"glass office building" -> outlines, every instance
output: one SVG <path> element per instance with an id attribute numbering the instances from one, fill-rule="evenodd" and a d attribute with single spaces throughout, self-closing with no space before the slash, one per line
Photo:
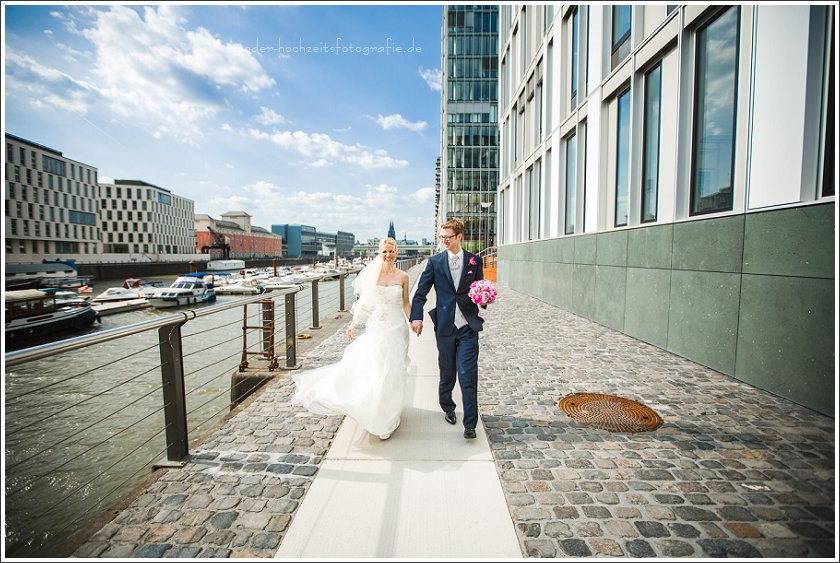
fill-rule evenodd
<path id="1" fill-rule="evenodd" d="M 464 247 L 474 252 L 496 244 L 496 192 L 498 184 L 498 146 L 499 140 L 497 118 L 498 80 L 498 6 L 483 6 L 445 6 L 443 10 L 442 41 L 442 141 L 440 171 L 440 197 L 437 213 L 438 226 L 451 218 L 460 218 L 465 222 Z"/>

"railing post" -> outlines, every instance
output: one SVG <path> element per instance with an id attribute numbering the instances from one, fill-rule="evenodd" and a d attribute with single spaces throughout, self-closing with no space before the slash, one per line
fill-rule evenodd
<path id="1" fill-rule="evenodd" d="M 274 303 L 273 299 L 268 299 L 261 302 L 262 304 L 262 322 L 263 328 L 262 349 L 264 353 L 267 353 L 269 358 L 273 358 L 274 354 Z"/>
<path id="2" fill-rule="evenodd" d="M 342 312 L 346 311 L 345 306 L 345 282 L 346 274 L 339 274 L 339 311 Z"/>
<path id="3" fill-rule="evenodd" d="M 296 322 L 295 293 L 285 294 L 285 316 L 286 322 L 285 326 L 286 338 L 286 369 L 296 369 L 300 367 L 296 362 Z"/>
<path id="4" fill-rule="evenodd" d="M 181 326 L 187 321 L 185 319 L 177 323 L 159 328 L 159 347 L 163 388 L 164 412 L 166 429 L 167 457 L 168 462 L 184 462 L 188 456 L 188 436 L 181 331 Z"/>
<path id="5" fill-rule="evenodd" d="M 312 319 L 313 325 L 310 329 L 320 329 L 319 320 L 319 298 L 318 285 L 320 280 L 316 279 L 311 282 L 312 313 Z"/>

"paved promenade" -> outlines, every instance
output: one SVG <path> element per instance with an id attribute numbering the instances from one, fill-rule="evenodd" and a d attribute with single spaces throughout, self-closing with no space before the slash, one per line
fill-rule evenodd
<path id="1" fill-rule="evenodd" d="M 84 557 L 303 557 L 316 554 L 392 556 L 398 547 L 406 557 L 434 556 L 503 558 L 520 557 L 836 557 L 835 420 L 506 288 L 500 288 L 499 301 L 488 309 L 481 341 L 479 396 L 481 420 L 478 439 L 468 443 L 461 436 L 462 426 L 452 427 L 434 417 L 434 375 L 419 357 L 433 354 L 429 341 L 412 336 L 413 370 L 405 421 L 388 442 L 366 437 L 350 420 L 312 415 L 288 404 L 294 388 L 289 377 L 279 378 L 195 451 L 185 468 L 169 470 L 73 554 Z M 666 421 L 658 430 L 645 433 L 612 433 L 576 424 L 556 407 L 557 399 L 574 392 L 610 393 L 637 400 L 655 409 Z M 484 539 L 492 550 L 465 551 L 457 534 L 441 535 L 437 544 L 451 550 L 430 555 L 411 543 L 411 533 L 423 538 L 442 533 L 446 518 L 456 527 L 469 522 L 466 540 Z M 337 361 L 346 343 L 342 328 L 300 360 L 307 369 Z M 481 466 L 483 482 L 469 492 L 453 481 Z M 440 496 L 423 499 L 408 483 L 422 484 L 450 502 L 436 511 Z M 492 514 L 474 510 L 474 496 L 496 497 Z M 510 553 L 495 526 L 506 526 L 520 553 Z M 425 508 L 411 519 L 405 507 L 418 499 Z M 390 536 L 375 528 L 360 532 L 361 521 L 384 527 Z M 330 538 L 319 525 L 343 526 Z M 356 528 L 355 538 L 340 533 Z"/>

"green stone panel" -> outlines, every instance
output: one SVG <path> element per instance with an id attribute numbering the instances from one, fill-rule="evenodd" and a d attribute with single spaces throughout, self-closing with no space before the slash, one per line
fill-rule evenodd
<path id="1" fill-rule="evenodd" d="M 545 263 L 545 289 L 543 299 L 546 302 L 558 307 L 569 310 L 572 303 L 572 278 L 573 266 L 568 264 L 550 263 Z"/>
<path id="2" fill-rule="evenodd" d="M 743 266 L 744 273 L 807 277 L 834 278 L 835 264 L 835 237 L 834 218 L 835 204 L 831 203 L 751 214 L 746 215 Z"/>
<path id="3" fill-rule="evenodd" d="M 573 236 L 555 239 L 558 251 L 558 256 L 557 261 L 564 263 L 571 264 L 575 263 L 575 237 Z"/>
<path id="4" fill-rule="evenodd" d="M 630 230 L 629 234 L 627 264 L 629 267 L 648 268 L 670 269 L 672 250 L 674 224 L 666 224 L 639 228 Z"/>
<path id="5" fill-rule="evenodd" d="M 616 266 L 627 266 L 627 253 L 628 231 L 623 229 L 622 231 L 603 233 L 596 235 L 596 263 L 599 265 Z"/>
<path id="6" fill-rule="evenodd" d="M 512 287 L 510 273 L 512 271 L 513 263 L 511 260 L 505 260 L 499 259 L 497 269 L 497 284 L 505 286 Z"/>
<path id="7" fill-rule="evenodd" d="M 532 295 L 539 300 L 545 301 L 546 287 L 546 274 L 545 270 L 546 264 L 545 262 L 531 262 L 530 267 L 533 273 L 531 277 L 533 280 L 533 291 Z"/>
<path id="8" fill-rule="evenodd" d="M 742 261 L 744 215 L 723 218 L 691 221 L 674 224 L 672 264 L 674 269 L 703 271 L 740 273 Z"/>
<path id="9" fill-rule="evenodd" d="M 671 277 L 671 270 L 644 268 L 628 268 L 624 332 L 630 336 L 664 349 L 667 345 L 669 314 L 669 301 Z"/>
<path id="10" fill-rule="evenodd" d="M 834 403 L 837 391 L 835 377 L 835 317 L 834 280 L 758 275 L 743 275 L 736 369 L 737 378 L 830 416 L 835 416 Z"/>
<path id="11" fill-rule="evenodd" d="M 598 266 L 596 268 L 596 308 L 594 320 L 601 324 L 618 331 L 624 331 L 624 321 L 627 268 L 615 266 Z"/>
<path id="12" fill-rule="evenodd" d="M 672 270 L 667 350 L 728 375 L 734 375 L 737 337 L 740 283 L 741 275 L 715 272 L 699 272 Z"/>
<path id="13" fill-rule="evenodd" d="M 574 237 L 575 242 L 574 255 L 574 264 L 596 264 L 596 239 L 597 235 L 592 234 L 590 235 L 581 235 Z"/>
<path id="14" fill-rule="evenodd" d="M 573 277 L 572 300 L 570 311 L 585 318 L 594 319 L 595 309 L 595 266 L 576 264 L 573 267 Z"/>

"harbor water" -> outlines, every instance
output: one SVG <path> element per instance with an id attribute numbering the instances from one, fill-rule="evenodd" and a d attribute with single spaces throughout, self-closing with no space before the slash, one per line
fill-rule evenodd
<path id="1" fill-rule="evenodd" d="M 14 366 L 5 373 L 6 553 L 11 556 L 55 556 L 66 542 L 149 475 L 154 464 L 167 458 L 157 329 Z M 230 411 L 230 381 L 242 358 L 243 338 L 243 306 L 188 321 L 182 328 L 183 355 L 189 436 L 191 441 L 202 435 Z M 71 336 L 133 324 L 187 309 L 146 309 L 106 316 L 98 323 Z M 323 319 L 339 310 L 339 282 L 335 279 L 319 282 L 319 316 Z M 296 296 L 297 334 L 312 326 L 311 287 L 308 283 Z M 281 356 L 285 346 L 283 297 L 276 299 L 275 351 Z M 247 306 L 248 326 L 259 325 L 261 315 L 259 304 Z M 249 350 L 261 350 L 259 329 L 246 336 Z M 97 283 L 93 295 L 122 284 L 122 279 Z M 352 301 L 352 275 L 344 282 L 348 308 Z M 244 296 L 219 296 L 216 304 L 237 300 Z"/>

